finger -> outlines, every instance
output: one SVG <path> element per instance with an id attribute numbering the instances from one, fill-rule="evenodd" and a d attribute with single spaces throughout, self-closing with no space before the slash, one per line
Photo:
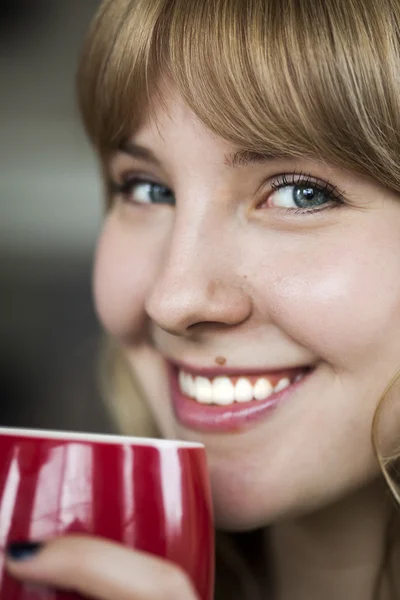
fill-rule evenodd
<path id="1" fill-rule="evenodd" d="M 30 546 L 15 545 L 10 547 L 7 559 L 7 568 L 10 574 L 18 579 L 55 588 L 72 590 L 95 600 L 191 600 L 198 600 L 189 579 L 183 571 L 174 565 L 157 557 L 141 552 L 131 550 L 107 540 L 78 535 L 62 537 L 51 541 L 42 546 Z"/>

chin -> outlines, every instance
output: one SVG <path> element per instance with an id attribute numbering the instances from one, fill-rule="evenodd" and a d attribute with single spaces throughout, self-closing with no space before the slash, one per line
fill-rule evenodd
<path id="1" fill-rule="evenodd" d="M 247 532 L 267 526 L 271 524 L 255 517 L 252 518 L 248 515 L 239 515 L 235 513 L 228 513 L 223 509 L 219 511 L 217 506 L 215 509 L 215 526 L 217 530 L 234 533 Z"/>
<path id="2" fill-rule="evenodd" d="M 245 489 L 245 491 L 228 487 L 221 482 L 221 478 L 211 476 L 211 481 L 215 524 L 217 529 L 233 532 L 249 531 L 270 525 L 282 515 L 282 508 L 275 505 L 265 497 L 261 498 L 259 489 L 255 490 Z"/>
<path id="3" fill-rule="evenodd" d="M 275 522 L 285 517 L 279 512 L 264 506 L 261 508 L 252 506 L 245 501 L 242 505 L 234 505 L 221 502 L 214 496 L 214 513 L 215 525 L 218 530 L 229 532 L 243 532 L 263 528 L 271 525 Z"/>

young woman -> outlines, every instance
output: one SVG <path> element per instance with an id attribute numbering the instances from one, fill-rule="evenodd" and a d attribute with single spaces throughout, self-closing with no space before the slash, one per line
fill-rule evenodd
<path id="1" fill-rule="evenodd" d="M 398 597 L 396 510 L 370 440 L 382 393 L 400 366 L 400 5 L 397 0 L 145 0 L 105 0 L 95 19 L 81 64 L 79 86 L 84 123 L 101 159 L 109 200 L 96 260 L 94 283 L 96 310 L 114 345 L 112 383 L 134 381 L 133 389 L 113 389 L 112 398 L 124 432 L 148 434 L 145 404 L 160 435 L 202 441 L 207 447 L 217 527 L 230 533 L 222 542 L 216 597 L 285 600 L 393 600 Z M 195 599 L 191 584 L 175 567 L 148 556 L 95 539 L 70 537 L 51 541 L 23 561 L 10 554 L 9 569 L 18 578 L 76 589 L 89 598 L 108 600 Z M 386 457 L 395 452 L 400 437 L 395 396 L 374 427 Z"/>

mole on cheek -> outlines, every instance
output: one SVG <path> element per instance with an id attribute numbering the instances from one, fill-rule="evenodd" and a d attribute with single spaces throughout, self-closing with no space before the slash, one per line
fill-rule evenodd
<path id="1" fill-rule="evenodd" d="M 216 358 L 215 361 L 218 365 L 223 366 L 225 365 L 227 361 L 226 362 L 226 358 L 222 357 L 220 357 L 220 356 Z"/>

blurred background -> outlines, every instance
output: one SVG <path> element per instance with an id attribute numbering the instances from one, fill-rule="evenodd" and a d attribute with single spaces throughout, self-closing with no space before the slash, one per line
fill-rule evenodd
<path id="1" fill-rule="evenodd" d="M 84 36 L 99 0 L 0 0 L 0 303 L 0 425 L 44 427 L 98 431 L 108 431 L 112 428 L 99 396 L 96 359 L 100 337 L 100 331 L 93 311 L 91 293 L 91 267 L 94 246 L 102 215 L 102 195 L 95 158 L 82 130 L 76 104 L 74 82 L 77 60 Z"/>

